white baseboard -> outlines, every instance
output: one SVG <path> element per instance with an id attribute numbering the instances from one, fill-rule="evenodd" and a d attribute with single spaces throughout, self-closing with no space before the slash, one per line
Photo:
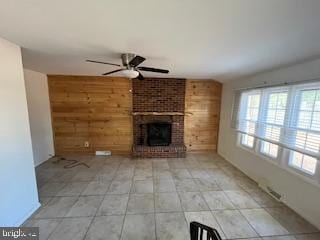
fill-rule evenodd
<path id="1" fill-rule="evenodd" d="M 41 205 L 40 202 L 37 202 L 35 206 L 21 219 L 15 223 L 13 227 L 18 227 L 22 225 L 33 213 L 39 209 Z"/>

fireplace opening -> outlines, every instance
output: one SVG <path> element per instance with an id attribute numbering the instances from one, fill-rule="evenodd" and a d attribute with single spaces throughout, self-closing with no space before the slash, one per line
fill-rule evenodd
<path id="1" fill-rule="evenodd" d="M 172 125 L 171 123 L 163 122 L 156 122 L 154 123 L 148 123 L 147 126 L 147 142 L 149 146 L 167 146 L 171 144 L 171 129 Z"/>

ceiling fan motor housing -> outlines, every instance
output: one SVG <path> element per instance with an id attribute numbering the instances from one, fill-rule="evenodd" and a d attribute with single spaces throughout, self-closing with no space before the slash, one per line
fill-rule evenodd
<path id="1" fill-rule="evenodd" d="M 129 62 L 137 55 L 135 54 L 130 53 L 126 53 L 121 55 L 123 66 L 129 67 L 127 66 L 129 66 Z"/>

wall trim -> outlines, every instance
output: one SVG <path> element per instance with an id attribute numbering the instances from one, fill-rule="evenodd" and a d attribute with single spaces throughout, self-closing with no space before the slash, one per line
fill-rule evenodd
<path id="1" fill-rule="evenodd" d="M 39 202 L 37 202 L 34 207 L 33 206 L 29 212 L 28 210 L 28 213 L 14 224 L 13 227 L 18 227 L 20 226 L 31 216 L 41 207 L 41 203 Z"/>

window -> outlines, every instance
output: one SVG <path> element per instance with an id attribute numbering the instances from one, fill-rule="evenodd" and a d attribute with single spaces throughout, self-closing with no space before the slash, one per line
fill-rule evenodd
<path id="1" fill-rule="evenodd" d="M 239 144 L 251 149 L 272 159 L 276 163 L 288 169 L 293 169 L 305 176 L 314 177 L 320 177 L 320 166 L 317 166 L 320 158 L 320 82 L 309 84 L 302 84 L 289 86 L 279 87 L 262 88 L 253 90 L 238 90 L 235 95 L 235 102 L 233 111 L 232 122 L 233 126 L 239 133 Z"/>
<path id="2" fill-rule="evenodd" d="M 265 125 L 262 129 L 262 135 L 267 139 L 277 142 L 280 140 L 280 135 L 281 127 L 283 126 L 285 117 L 287 103 L 288 91 L 271 91 L 270 93 L 266 93 L 266 98 L 267 106 L 265 107 L 266 111 L 264 112 L 265 116 Z M 273 158 L 277 158 L 279 149 L 278 145 L 265 141 L 261 141 L 260 152 L 264 154 Z"/>
<path id="3" fill-rule="evenodd" d="M 247 100 L 246 119 L 252 121 L 257 121 L 258 119 L 259 110 L 260 102 L 260 94 L 258 93 L 252 93 L 247 96 Z"/>
<path id="4" fill-rule="evenodd" d="M 296 117 L 293 122 L 293 126 L 296 126 L 297 130 L 295 136 L 294 142 L 296 147 L 311 152 L 319 153 L 320 149 L 320 134 L 316 132 L 320 130 L 320 89 L 304 89 L 297 92 L 298 99 L 296 105 L 298 106 L 294 113 Z M 289 165 L 302 170 L 310 174 L 314 174 L 316 170 L 317 160 L 316 158 L 297 152 L 291 151 Z"/>
<path id="5" fill-rule="evenodd" d="M 246 134 L 241 134 L 241 144 L 247 147 L 252 148 L 253 148 L 254 144 L 254 137 L 250 136 Z"/>
<path id="6" fill-rule="evenodd" d="M 312 175 L 315 174 L 317 162 L 317 159 L 314 158 L 304 154 L 299 153 L 295 151 L 291 151 L 291 154 L 289 164 L 293 167 L 300 170 Z"/>
<path id="7" fill-rule="evenodd" d="M 244 96 L 244 102 L 243 107 L 242 105 L 244 119 L 246 120 L 244 124 L 245 131 L 252 134 L 255 132 L 255 123 L 258 119 L 259 114 L 260 98 L 260 93 L 256 92 L 250 92 Z M 252 148 L 253 148 L 254 144 L 254 137 L 251 136 L 247 134 L 242 134 L 241 137 L 241 144 L 247 147 Z"/>

